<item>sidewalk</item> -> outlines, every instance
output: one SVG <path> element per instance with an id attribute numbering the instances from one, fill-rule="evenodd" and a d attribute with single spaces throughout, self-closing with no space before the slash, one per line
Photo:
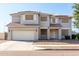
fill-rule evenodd
<path id="1" fill-rule="evenodd" d="M 79 45 L 35 45 L 37 51 L 38 50 L 55 50 L 53 49 L 58 50 L 58 49 L 65 50 L 63 49 L 68 50 L 79 50 Z"/>
<path id="2" fill-rule="evenodd" d="M 51 41 L 43 41 L 35 42 L 32 44 L 36 46 L 34 47 L 38 47 L 35 49 L 40 50 L 45 50 L 58 49 L 69 49 L 74 50 L 72 49 L 78 50 L 79 48 L 79 41 L 77 40 L 54 40 L 56 41 L 53 40 Z"/>

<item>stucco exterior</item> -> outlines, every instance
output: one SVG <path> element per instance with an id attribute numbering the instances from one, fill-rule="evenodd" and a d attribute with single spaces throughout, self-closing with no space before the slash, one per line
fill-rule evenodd
<path id="1" fill-rule="evenodd" d="M 52 38 L 58 39 L 62 39 L 63 35 L 62 36 L 62 31 L 63 29 L 67 29 L 68 30 L 68 34 L 70 37 L 72 33 L 71 32 L 71 25 L 72 21 L 70 16 L 64 15 L 54 15 L 46 13 L 39 12 L 33 11 L 22 11 L 24 12 L 20 12 L 11 14 L 12 18 L 12 20 L 11 24 L 6 25 L 8 26 L 9 33 L 8 31 L 8 40 L 12 40 L 11 39 L 13 40 L 13 37 L 16 37 L 12 35 L 17 33 L 14 33 L 14 31 L 22 31 L 20 32 L 25 31 L 26 31 L 26 35 L 28 31 L 30 33 L 32 31 L 34 31 L 35 35 L 34 33 L 35 36 L 33 37 L 35 37 L 34 40 L 38 40 L 41 39 L 41 36 L 46 36 L 46 39 L 50 40 L 51 38 L 54 39 Z M 33 19 L 31 20 L 25 19 L 25 15 L 30 15 L 28 16 L 33 15 Z M 45 35 L 41 34 L 42 31 L 40 30 L 45 29 L 47 34 L 43 34 Z M 41 18 L 42 17 L 46 17 L 46 20 L 42 21 Z M 68 20 L 68 22 L 67 23 L 63 23 L 62 20 Z M 53 19 L 55 19 L 55 22 L 53 22 Z M 31 39 L 27 39 L 25 40 L 29 40 Z M 30 37 L 29 35 L 28 37 Z M 56 30 L 58 31 L 55 31 Z M 19 35 L 18 36 L 19 38 Z"/>

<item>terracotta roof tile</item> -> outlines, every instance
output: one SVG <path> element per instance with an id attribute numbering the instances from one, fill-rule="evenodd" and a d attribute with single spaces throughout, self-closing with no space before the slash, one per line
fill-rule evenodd
<path id="1" fill-rule="evenodd" d="M 27 26 L 32 27 L 30 26 L 34 27 L 34 26 L 38 27 L 40 25 L 38 24 L 24 24 L 14 23 L 10 23 L 6 26 L 11 27 L 29 27 Z"/>
<path id="2" fill-rule="evenodd" d="M 62 27 L 61 24 L 52 24 L 49 26 L 54 27 Z"/>

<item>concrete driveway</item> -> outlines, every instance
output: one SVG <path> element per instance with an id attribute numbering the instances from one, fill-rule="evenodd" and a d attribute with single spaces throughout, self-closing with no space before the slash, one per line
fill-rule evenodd
<path id="1" fill-rule="evenodd" d="M 32 46 L 32 42 L 28 42 L 18 41 L 1 41 L 4 43 L 0 43 L 0 51 L 23 51 L 27 50 L 25 51 L 29 50 L 33 50 L 34 46 Z"/>

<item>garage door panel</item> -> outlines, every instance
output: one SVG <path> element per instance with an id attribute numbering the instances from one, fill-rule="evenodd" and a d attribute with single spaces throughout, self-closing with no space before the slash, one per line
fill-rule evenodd
<path id="1" fill-rule="evenodd" d="M 13 40 L 34 40 L 35 38 L 35 31 L 14 31 L 13 30 L 12 35 Z"/>

